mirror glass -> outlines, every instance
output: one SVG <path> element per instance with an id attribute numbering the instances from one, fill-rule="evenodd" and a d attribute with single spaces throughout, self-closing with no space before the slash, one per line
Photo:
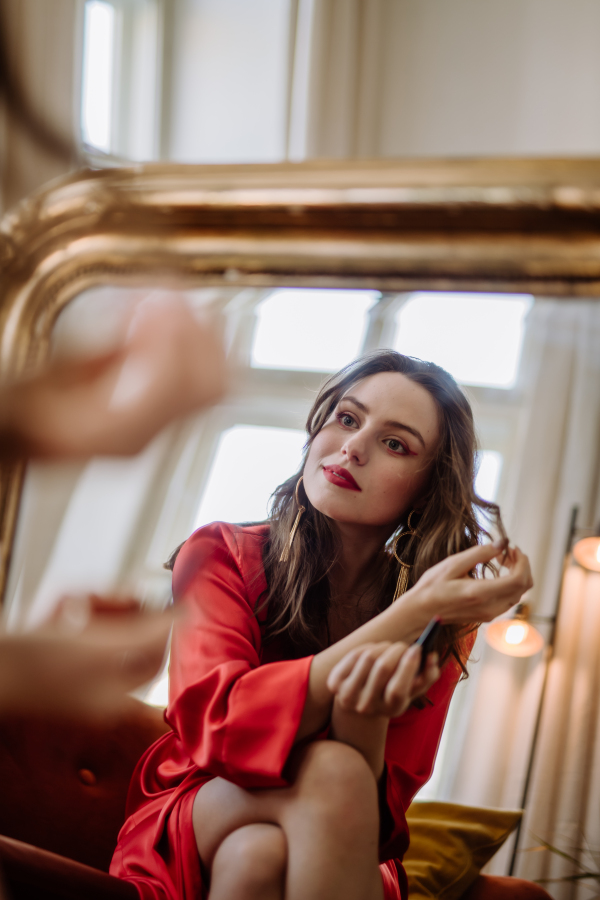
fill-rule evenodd
<path id="1" fill-rule="evenodd" d="M 6 598 L 9 621 L 15 627 L 44 620 L 62 594 L 84 591 L 133 594 L 149 605 L 162 606 L 170 600 L 170 573 L 162 567 L 169 555 L 195 528 L 214 520 L 248 522 L 266 518 L 270 493 L 298 467 L 304 442 L 304 422 L 321 381 L 363 352 L 383 346 L 439 363 L 456 377 L 472 400 L 480 443 L 477 489 L 485 498 L 501 502 L 508 482 L 523 401 L 528 322 L 535 304 L 531 295 L 514 295 L 418 292 L 402 294 L 350 289 L 206 287 L 178 291 L 198 314 L 218 316 L 236 373 L 232 391 L 219 406 L 167 427 L 136 457 L 65 464 L 31 464 L 27 471 Z M 89 290 L 72 301 L 59 316 L 51 338 L 53 355 L 92 354 L 116 344 L 122 337 L 134 304 L 165 294 L 162 290 L 103 286 Z M 164 683 L 151 694 L 157 703 L 164 702 Z"/>

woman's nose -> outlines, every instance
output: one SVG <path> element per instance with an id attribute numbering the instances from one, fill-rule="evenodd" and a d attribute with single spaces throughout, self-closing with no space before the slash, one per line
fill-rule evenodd
<path id="1" fill-rule="evenodd" d="M 347 456 L 349 460 L 353 461 L 360 465 L 366 463 L 367 454 L 365 441 L 363 436 L 355 433 L 346 440 L 342 448 L 342 453 Z"/>

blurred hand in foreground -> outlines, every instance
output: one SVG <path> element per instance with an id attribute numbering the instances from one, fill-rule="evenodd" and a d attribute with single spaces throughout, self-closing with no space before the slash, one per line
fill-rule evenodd
<path id="1" fill-rule="evenodd" d="M 34 631 L 15 634 L 0 633 L 0 714 L 14 713 L 97 719 L 116 717 L 126 708 L 128 692 L 147 682 L 157 674 L 162 667 L 173 618 L 172 612 L 142 612 L 137 601 L 104 599 L 93 597 L 64 598 L 50 622 Z"/>
<path id="2" fill-rule="evenodd" d="M 89 359 L 54 362 L 41 373 L 28 380 L 0 388 L 0 457 L 27 456 L 50 459 L 83 458 L 95 455 L 130 455 L 139 452 L 158 431 L 172 420 L 218 401 L 226 389 L 226 366 L 222 343 L 210 327 L 200 323 L 183 299 L 173 295 L 163 299 L 143 301 L 135 308 L 124 343 L 119 349 Z"/>

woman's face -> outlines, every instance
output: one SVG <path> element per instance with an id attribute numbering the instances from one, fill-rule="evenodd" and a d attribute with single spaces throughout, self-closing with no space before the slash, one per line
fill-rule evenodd
<path id="1" fill-rule="evenodd" d="M 439 438 L 439 418 L 436 404 L 427 390 L 398 372 L 373 374 L 349 388 L 311 445 L 304 471 L 304 487 L 310 503 L 325 515 L 341 523 L 351 523 L 369 526 L 395 526 L 400 519 L 416 506 L 426 489 Z"/>

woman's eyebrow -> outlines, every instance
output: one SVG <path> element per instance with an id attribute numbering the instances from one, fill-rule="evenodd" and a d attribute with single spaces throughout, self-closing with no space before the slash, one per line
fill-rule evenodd
<path id="1" fill-rule="evenodd" d="M 383 424 L 387 427 L 406 431 L 416 437 L 422 445 L 425 450 L 426 448 L 425 442 L 419 431 L 413 427 L 393 420 L 388 420 Z M 369 411 L 368 407 L 351 395 L 345 395 L 340 402 L 350 401 L 366 414 L 368 415 L 370 411 Z"/>

